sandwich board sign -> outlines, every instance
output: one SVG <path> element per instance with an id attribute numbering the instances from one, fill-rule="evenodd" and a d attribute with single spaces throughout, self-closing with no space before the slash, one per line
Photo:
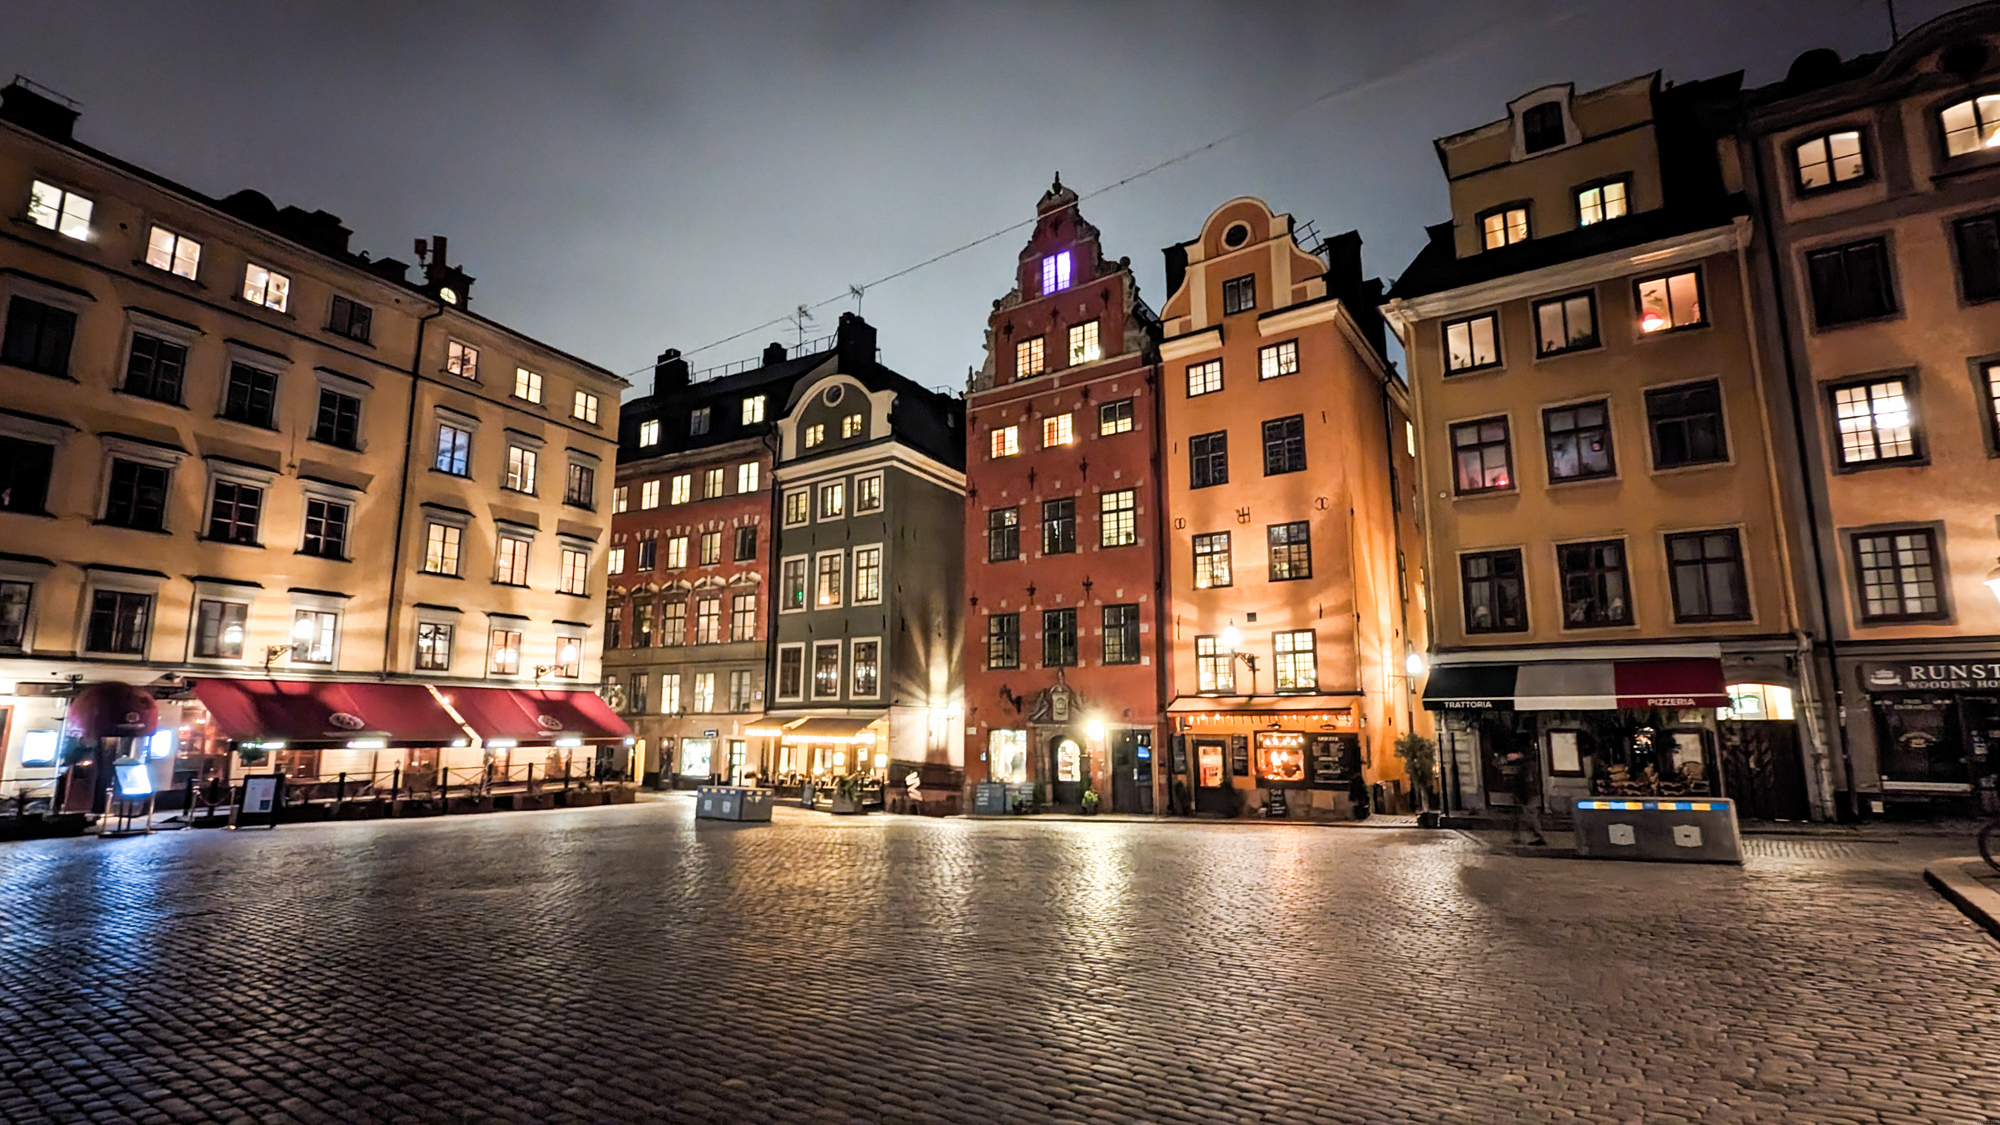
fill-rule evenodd
<path id="1" fill-rule="evenodd" d="M 241 800 L 232 819 L 231 828 L 258 826 L 275 828 L 280 804 L 279 795 L 284 775 L 274 773 L 266 775 L 248 775 L 243 780 Z"/>

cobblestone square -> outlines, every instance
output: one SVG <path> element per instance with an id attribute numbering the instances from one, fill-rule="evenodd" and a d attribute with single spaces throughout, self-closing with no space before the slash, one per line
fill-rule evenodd
<path id="1" fill-rule="evenodd" d="M 597 810 L 26 843 L 0 850 L 0 1121 L 1012 1121 L 1307 1122 L 1540 1120 L 1882 1122 L 2000 1120 L 2000 947 L 1921 883 L 1922 863 L 1958 842 L 1753 838 L 1742 870 L 1493 857 L 1459 833 L 1253 825 L 838 818 L 782 808 L 770 827 L 695 823 L 686 797 Z"/>

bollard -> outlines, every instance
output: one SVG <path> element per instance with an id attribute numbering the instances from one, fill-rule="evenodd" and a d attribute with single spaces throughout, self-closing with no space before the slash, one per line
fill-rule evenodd
<path id="1" fill-rule="evenodd" d="M 527 765 L 526 784 L 528 794 L 531 796 L 535 795 L 536 791 L 534 775 L 535 773 L 535 767 L 532 762 Z"/>
<path id="2" fill-rule="evenodd" d="M 336 800 L 333 812 L 334 818 L 338 819 L 344 811 L 345 793 L 345 788 L 348 775 L 346 771 L 341 771 L 337 777 Z"/>

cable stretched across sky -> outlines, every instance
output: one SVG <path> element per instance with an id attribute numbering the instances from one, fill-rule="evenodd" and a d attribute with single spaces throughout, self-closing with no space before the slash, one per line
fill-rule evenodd
<path id="1" fill-rule="evenodd" d="M 1520 32 L 1522 25 L 1498 19 L 1446 49 L 1421 55 L 1380 75 L 1339 86 L 1175 154 L 1117 180 L 1079 194 L 1073 206 L 1100 197 L 1251 134 L 1269 130 L 1299 114 L 1323 104 L 1369 92 L 1434 65 L 1463 58 L 1495 39 L 1498 31 Z M 684 352 L 690 358 L 775 326 L 796 322 L 797 317 L 859 296 L 881 285 L 892 282 L 1039 222 L 1039 216 L 1019 220 L 862 284 L 851 285 L 842 292 L 814 303 L 801 305 L 788 312 Z M 1543 25 L 1554 28 L 1609 0 L 1583 0 L 1542 20 Z M 626 373 L 627 379 L 652 370 L 650 365 Z"/>

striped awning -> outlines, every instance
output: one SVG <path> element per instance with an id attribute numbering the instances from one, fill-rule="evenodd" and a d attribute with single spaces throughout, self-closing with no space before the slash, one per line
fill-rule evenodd
<path id="1" fill-rule="evenodd" d="M 1433 669 L 1424 692 L 1424 706 L 1430 710 L 1495 710 L 1550 711 L 1724 707 L 1730 705 L 1720 661 L 1712 658 L 1564 661 L 1509 663 L 1441 664 Z"/>

